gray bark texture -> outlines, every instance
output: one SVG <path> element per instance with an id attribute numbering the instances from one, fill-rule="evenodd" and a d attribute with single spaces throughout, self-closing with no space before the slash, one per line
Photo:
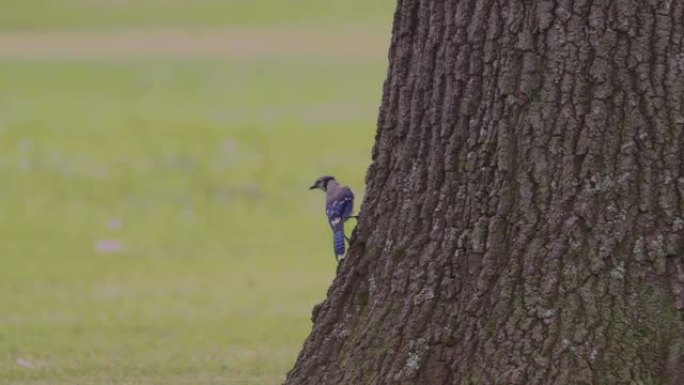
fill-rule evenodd
<path id="1" fill-rule="evenodd" d="M 399 0 L 394 21 L 387 74 L 365 197 L 346 261 L 341 262 L 325 301 L 313 309 L 313 329 L 284 384 L 339 385 L 385 384 L 564 385 L 684 384 L 684 0 L 558 0 L 554 1 L 490 0 Z"/>

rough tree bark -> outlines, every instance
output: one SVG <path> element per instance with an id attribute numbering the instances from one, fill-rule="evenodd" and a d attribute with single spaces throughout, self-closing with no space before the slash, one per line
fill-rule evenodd
<path id="1" fill-rule="evenodd" d="M 326 300 L 313 310 L 313 329 L 285 384 L 598 384 L 684 384 L 683 316 L 684 294 L 684 0 L 558 0 L 554 1 L 434 0 L 399 0 L 394 22 L 390 58 L 366 194 L 347 259 L 341 262 Z"/>

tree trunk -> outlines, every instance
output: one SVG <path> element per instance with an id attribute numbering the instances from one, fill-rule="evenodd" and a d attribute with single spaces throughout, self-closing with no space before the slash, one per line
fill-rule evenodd
<path id="1" fill-rule="evenodd" d="M 313 310 L 313 328 L 285 384 L 522 384 L 526 385 L 571 384 L 684 384 L 684 65 L 684 0 L 563 1 L 399 0 L 394 22 L 390 58 L 366 194 L 347 259 L 341 262 L 326 300 Z"/>

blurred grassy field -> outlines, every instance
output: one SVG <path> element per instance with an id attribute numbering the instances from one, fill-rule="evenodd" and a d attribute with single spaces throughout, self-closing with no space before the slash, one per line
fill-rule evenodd
<path id="1" fill-rule="evenodd" d="M 324 173 L 334 174 L 354 188 L 360 203 L 386 64 L 384 51 L 374 57 L 302 57 L 283 55 L 250 57 L 130 58 L 103 60 L 0 60 L 0 384 L 278 384 L 290 368 L 310 328 L 310 309 L 323 298 L 335 271 L 330 235 L 323 215 L 323 194 L 306 190 L 314 178 Z M 0 30 L 124 28 L 247 24 L 314 25 L 333 20 L 341 24 L 369 23 L 389 30 L 392 3 L 351 1 L 346 13 L 317 1 L 294 1 L 305 11 L 285 10 L 280 1 L 88 1 L 82 0 L 8 1 L 0 15 Z"/>
<path id="2" fill-rule="evenodd" d="M 390 19 L 394 4 L 393 0 L 356 0 L 334 1 L 312 0 L 289 0 L 285 1 L 273 0 L 3 0 L 0 15 L 0 29 L 95 28 L 100 29 L 142 26 L 146 27 L 171 26 L 206 27 L 232 25 L 351 25 L 377 25 L 386 24 Z"/>

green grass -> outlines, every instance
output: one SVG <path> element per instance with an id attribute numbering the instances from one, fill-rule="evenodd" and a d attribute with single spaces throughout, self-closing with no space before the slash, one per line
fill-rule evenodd
<path id="1" fill-rule="evenodd" d="M 266 58 L 244 59 L 227 60 L 84 62 L 0 62 L 0 361 L 0 384 L 278 384 L 291 366 L 310 328 L 310 309 L 323 298 L 335 271 L 330 235 L 323 215 L 323 194 L 306 190 L 314 178 L 324 173 L 333 173 L 356 190 L 359 204 L 373 140 L 375 118 L 386 64 L 382 61 Z M 97 253 L 95 243 L 104 239 L 120 241 L 125 247 L 121 252 Z"/>
<path id="2" fill-rule="evenodd" d="M 0 61 L 0 385 L 53 384 L 278 384 L 291 367 L 310 328 L 310 308 L 323 299 L 335 271 L 330 234 L 323 215 L 323 194 L 306 189 L 317 176 L 331 172 L 355 189 L 360 204 L 386 64 L 380 51 L 377 60 L 274 57 L 159 59 L 100 61 Z M 373 26 L 388 30 L 394 0 L 327 2 L 315 0 L 200 0 L 4 0 L 0 14 L 0 31 L 186 28 L 243 25 L 266 27 L 292 25 L 315 31 L 340 25 Z M 102 239 L 120 243 L 124 249 L 106 254 L 96 250 Z"/>
<path id="3" fill-rule="evenodd" d="M 3 0 L 0 15 L 0 29 L 103 28 L 170 26 L 198 27 L 237 25 L 281 24 L 306 24 L 319 25 L 342 24 L 385 24 L 391 17 L 395 0 L 355 0 L 335 1 L 313 0 L 111 0 Z"/>

